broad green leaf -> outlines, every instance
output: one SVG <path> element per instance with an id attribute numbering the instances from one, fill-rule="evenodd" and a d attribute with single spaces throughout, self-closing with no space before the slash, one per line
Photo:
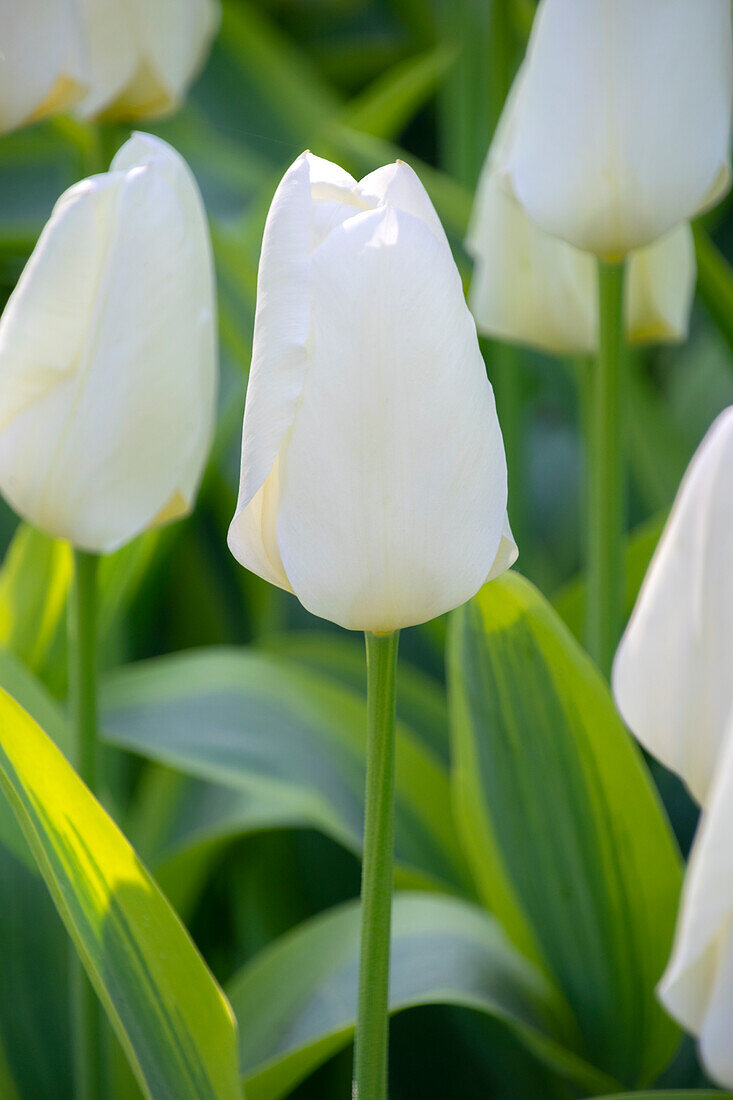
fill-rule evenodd
<path id="1" fill-rule="evenodd" d="M 604 1100 L 733 1100 L 733 1094 L 727 1092 L 708 1090 L 709 1091 L 689 1090 L 676 1091 L 660 1091 L 627 1093 L 605 1097 Z"/>
<path id="2" fill-rule="evenodd" d="M 500 1020 L 524 1042 L 529 1050 L 559 1074 L 587 1089 L 612 1088 L 614 1084 L 570 1053 L 562 1043 L 567 1036 L 567 1009 L 541 974 L 512 948 L 491 916 L 466 903 L 444 897 L 407 893 L 396 895 L 393 910 L 390 1008 L 392 1013 L 427 1004 L 452 1004 L 475 1010 Z M 234 979 L 227 990 L 239 1019 L 250 1023 L 241 1031 L 240 1056 L 249 1100 L 277 1100 L 290 1094 L 295 1085 L 352 1040 L 357 996 L 360 910 L 358 904 L 348 904 L 310 921 L 267 948 Z"/>
<path id="3" fill-rule="evenodd" d="M 449 685 L 453 719 L 455 807 L 480 893 L 515 942 L 555 977 L 573 1009 L 583 1037 L 585 1057 L 628 1084 L 651 1082 L 672 1057 L 678 1033 L 655 1000 L 654 990 L 670 953 L 680 885 L 680 858 L 663 810 L 640 754 L 618 716 L 604 680 L 538 591 L 514 572 L 489 585 L 452 618 L 449 647 Z"/>
<path id="4" fill-rule="evenodd" d="M 106 738 L 113 744 L 231 790 L 228 794 L 203 791 L 203 818 L 217 817 L 216 832 L 231 832 L 238 817 L 269 810 L 272 822 L 319 829 L 356 853 L 360 851 L 363 819 L 365 709 L 364 698 L 297 664 L 256 651 L 208 649 L 155 660 L 117 671 L 106 680 L 103 691 L 103 724 Z M 422 882 L 466 891 L 466 871 L 451 819 L 449 782 L 445 769 L 407 727 L 398 726 L 396 818 L 396 856 L 399 867 Z"/>
<path id="5" fill-rule="evenodd" d="M 361 694 L 366 692 L 366 674 L 363 642 L 352 639 L 349 635 L 309 631 L 271 636 L 261 642 L 259 647 L 270 653 L 295 661 Z M 433 679 L 401 657 L 398 665 L 397 678 L 397 716 L 407 726 L 447 765 L 449 757 L 449 739 L 447 705 L 444 688 Z"/>
<path id="6" fill-rule="evenodd" d="M 630 534 L 626 547 L 625 558 L 625 579 L 626 587 L 624 613 L 625 621 L 629 618 L 637 599 L 643 581 L 665 525 L 667 517 L 667 512 L 652 518 Z M 562 588 L 552 600 L 553 606 L 564 622 L 578 640 L 582 640 L 585 623 L 585 608 L 587 585 L 584 577 L 580 576 Z"/>
<path id="7" fill-rule="evenodd" d="M 122 834 L 85 787 L 55 745 L 10 696 L 0 693 L 0 785 L 12 806 L 55 903 L 144 1090 L 153 1100 L 233 1100 L 240 1097 L 236 1056 L 236 1025 L 227 1003 L 182 925 Z"/>

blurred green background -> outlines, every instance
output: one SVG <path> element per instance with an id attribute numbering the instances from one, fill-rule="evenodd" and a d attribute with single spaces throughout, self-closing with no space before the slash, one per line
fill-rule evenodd
<path id="1" fill-rule="evenodd" d="M 106 563 L 103 605 L 104 667 L 208 645 L 276 647 L 285 633 L 328 632 L 328 625 L 311 619 L 295 600 L 240 569 L 226 550 L 226 531 L 236 500 L 241 422 L 251 347 L 258 255 L 265 215 L 280 175 L 304 148 L 337 161 L 358 177 L 399 156 L 409 161 L 421 176 L 444 222 L 467 284 L 471 270 L 462 246 L 476 181 L 534 15 L 531 0 L 225 0 L 222 28 L 205 71 L 178 115 L 150 128 L 176 146 L 190 162 L 201 185 L 211 220 L 219 284 L 222 379 L 217 436 L 196 512 L 187 521 L 147 536 Z M 629 607 L 687 463 L 714 416 L 733 400 L 733 283 L 724 256 L 733 254 L 733 220 L 726 204 L 700 232 L 701 285 L 687 345 L 633 353 L 626 409 L 630 463 L 629 522 Z M 495 387 L 510 460 L 510 514 L 520 548 L 519 567 L 555 604 L 576 632 L 582 620 L 582 458 L 579 429 L 584 364 L 482 342 L 487 368 Z M 309 916 L 359 894 L 358 858 L 316 830 L 265 827 L 215 845 L 184 892 L 189 927 L 216 975 L 223 983 L 265 944 Z M 392 1027 L 394 1098 L 568 1096 L 501 1027 L 458 1009 L 426 1007 L 397 1018 Z M 98 129 L 61 117 L 0 139 L 0 293 L 7 298 L 59 193 L 80 177 L 104 169 L 127 134 L 122 128 Z M 35 671 L 59 700 L 65 695 L 64 605 L 69 576 L 68 553 L 24 529 L 16 533 L 17 520 L 4 504 L 0 508 L 0 644 Z M 172 772 L 127 755 L 107 798 L 113 813 L 126 815 L 132 839 L 145 858 L 154 859 L 156 828 L 170 830 L 170 808 L 179 805 L 185 781 Z M 405 632 L 401 652 L 440 692 L 443 682 L 443 623 Z M 291 1094 L 302 1099 L 348 1096 L 351 1065 L 347 1051 Z M 655 772 L 683 849 L 689 845 L 696 813 L 679 785 L 658 768 Z M 686 1046 L 675 1083 L 701 1083 L 692 1051 Z M 357 638 L 344 651 L 355 690 L 360 690 Z"/>

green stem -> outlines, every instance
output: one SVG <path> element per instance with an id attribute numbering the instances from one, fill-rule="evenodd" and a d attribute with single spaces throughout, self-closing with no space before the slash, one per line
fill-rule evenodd
<path id="1" fill-rule="evenodd" d="M 366 633 L 367 670 L 367 760 L 364 847 L 362 877 L 362 919 L 359 988 L 353 1100 L 385 1100 L 387 1095 L 389 967 L 394 834 L 395 732 L 395 682 L 399 633 L 380 636 Z"/>
<path id="2" fill-rule="evenodd" d="M 598 361 L 593 375 L 590 414 L 586 439 L 587 459 L 589 464 L 588 549 L 587 643 L 589 651 L 605 675 L 609 675 L 621 627 L 623 599 L 623 552 L 625 481 L 622 420 L 624 345 L 623 335 L 624 265 L 599 262 L 600 342 Z"/>
<path id="3" fill-rule="evenodd" d="M 79 775 L 94 794 L 97 786 L 97 559 L 95 555 L 76 550 L 74 558 L 75 572 L 69 619 L 69 694 L 70 714 L 74 736 L 74 764 Z M 72 944 L 70 962 L 70 991 L 73 1028 L 75 1100 L 99 1100 L 102 1094 L 101 1018 L 96 995 Z"/>

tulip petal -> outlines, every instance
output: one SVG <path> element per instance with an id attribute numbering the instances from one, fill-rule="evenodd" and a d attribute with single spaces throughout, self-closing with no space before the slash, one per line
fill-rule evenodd
<path id="1" fill-rule="evenodd" d="M 14 508 L 46 532 L 92 551 L 109 552 L 162 517 L 190 508 L 212 434 L 216 385 L 213 266 L 202 203 L 191 174 L 177 153 L 160 140 L 137 134 L 130 143 L 138 158 L 126 171 L 117 170 L 79 185 L 61 203 L 24 274 L 0 327 L 0 398 L 15 410 L 0 429 L 0 484 Z M 77 239 L 72 231 L 79 224 L 84 229 Z M 128 149 L 116 162 L 126 165 Z M 73 279 L 78 266 L 84 269 L 78 281 Z"/>
<path id="2" fill-rule="evenodd" d="M 701 445 L 686 474 L 614 663 L 613 692 L 625 721 L 646 749 L 683 778 L 697 801 L 705 805 L 733 705 L 733 682 L 729 660 L 731 624 L 733 620 L 733 525 L 731 521 L 731 471 L 733 467 L 733 407 L 718 418 Z"/>
<path id="3" fill-rule="evenodd" d="M 687 337 L 697 278 L 697 267 L 693 232 L 689 223 L 683 223 L 647 247 L 632 253 L 629 259 L 626 293 L 626 322 L 628 339 L 633 344 L 684 341 Z"/>
<path id="4" fill-rule="evenodd" d="M 487 578 L 487 583 L 496 579 L 511 568 L 519 558 L 519 551 L 514 538 L 507 515 L 505 519 L 502 535 L 496 557 Z"/>
<path id="5" fill-rule="evenodd" d="M 733 850 L 731 843 L 733 826 L 733 722 L 730 726 L 711 798 L 697 834 L 686 875 L 673 954 L 659 988 L 660 999 L 672 1016 L 689 1031 L 700 1037 L 702 1060 L 710 1076 L 720 1085 L 733 1087 L 733 1049 L 730 1030 L 733 1017 Z"/>
<path id="6" fill-rule="evenodd" d="M 719 197 L 728 159 L 733 90 L 730 0 L 644 0 L 543 0 L 531 39 L 519 117 L 504 161 L 505 174 L 518 200 L 543 230 L 606 258 L 616 258 L 652 242 L 680 222 L 690 219 Z"/>
<path id="7" fill-rule="evenodd" d="M 309 610 L 351 629 L 387 631 L 427 620 L 466 601 L 485 582 L 498 551 L 506 509 L 506 464 L 492 393 L 451 253 L 419 219 L 387 207 L 352 218 L 333 231 L 313 254 L 312 337 L 311 360 L 290 437 L 281 450 L 278 542 L 285 572 L 298 598 Z"/>
<path id="8" fill-rule="evenodd" d="M 0 133 L 11 130 L 25 123 L 69 108 L 86 93 L 88 76 L 82 29 L 76 5 L 72 0 L 3 0 L 0 9 Z"/>
<path id="9" fill-rule="evenodd" d="M 388 204 L 421 220 L 441 242 L 448 243 L 444 229 L 427 192 L 419 178 L 412 168 L 402 160 L 380 168 L 363 178 L 359 184 L 359 190 L 372 207 L 380 205 Z"/>
<path id="10" fill-rule="evenodd" d="M 126 5 L 118 0 L 80 0 L 86 35 L 89 45 L 90 85 L 89 90 L 79 107 L 79 113 L 88 119 L 97 116 L 114 101 L 133 78 L 138 64 L 138 54 L 136 42 Z"/>

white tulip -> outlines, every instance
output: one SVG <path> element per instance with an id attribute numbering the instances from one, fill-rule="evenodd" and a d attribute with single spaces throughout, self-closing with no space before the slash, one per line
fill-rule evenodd
<path id="1" fill-rule="evenodd" d="M 89 45 L 91 72 L 91 89 L 81 106 L 83 116 L 128 119 L 143 119 L 162 116 L 176 109 L 184 98 L 187 88 L 202 66 L 220 21 L 219 0 L 79 0 L 83 10 Z"/>
<path id="2" fill-rule="evenodd" d="M 546 232 L 607 259 L 618 259 L 657 240 L 679 223 L 687 221 L 717 201 L 729 186 L 729 149 L 733 95 L 733 53 L 730 0 L 541 0 L 531 39 L 516 123 L 502 166 L 505 181 L 533 221 Z"/>
<path id="3" fill-rule="evenodd" d="M 403 162 L 381 168 L 359 183 L 335 165 L 304 153 L 287 172 L 276 193 L 267 221 L 260 265 L 253 359 L 245 411 L 240 496 L 228 537 L 231 551 L 244 566 L 298 597 L 309 611 L 351 629 L 386 632 L 428 620 L 464 602 L 494 573 L 509 567 L 517 552 L 505 521 L 507 490 L 505 456 L 493 398 L 460 279 L 437 214 L 416 175 Z"/>
<path id="4" fill-rule="evenodd" d="M 733 1044 L 730 1039 L 733 1020 L 733 826 L 733 726 L 731 722 L 709 802 L 696 837 L 685 880 L 675 943 L 671 959 L 658 991 L 660 999 L 668 1011 L 686 1030 L 699 1037 L 701 1059 L 710 1077 L 723 1087 L 733 1087 Z"/>
<path id="5" fill-rule="evenodd" d="M 195 181 L 183 159 L 165 142 L 137 133 L 119 151 L 109 172 L 78 183 L 61 197 L 9 301 L 0 324 L 0 488 L 14 509 L 43 531 L 89 551 L 110 552 L 150 527 L 183 515 L 191 508 L 212 433 L 217 377 L 213 264 L 204 209 Z"/>
<path id="6" fill-rule="evenodd" d="M 594 257 L 539 229 L 513 197 L 503 190 L 497 169 L 490 155 L 481 178 L 466 248 L 476 262 L 469 300 L 479 330 L 489 336 L 534 347 L 557 354 L 591 355 L 597 353 L 599 340 L 598 277 Z M 696 280 L 696 262 L 693 236 L 689 223 L 682 223 L 650 246 L 631 254 L 625 292 L 627 338 L 633 344 L 680 341 L 686 339 Z"/>
<path id="7" fill-rule="evenodd" d="M 615 698 L 625 721 L 643 745 L 667 766 L 681 776 L 699 803 L 706 805 L 721 748 L 733 711 L 733 484 L 733 406 L 717 419 L 700 447 L 687 472 L 614 662 L 613 683 Z"/>
<path id="8" fill-rule="evenodd" d="M 67 110 L 85 94 L 87 74 L 85 46 L 77 0 L 2 0 L 0 7 L 0 134 L 59 111 Z"/>

